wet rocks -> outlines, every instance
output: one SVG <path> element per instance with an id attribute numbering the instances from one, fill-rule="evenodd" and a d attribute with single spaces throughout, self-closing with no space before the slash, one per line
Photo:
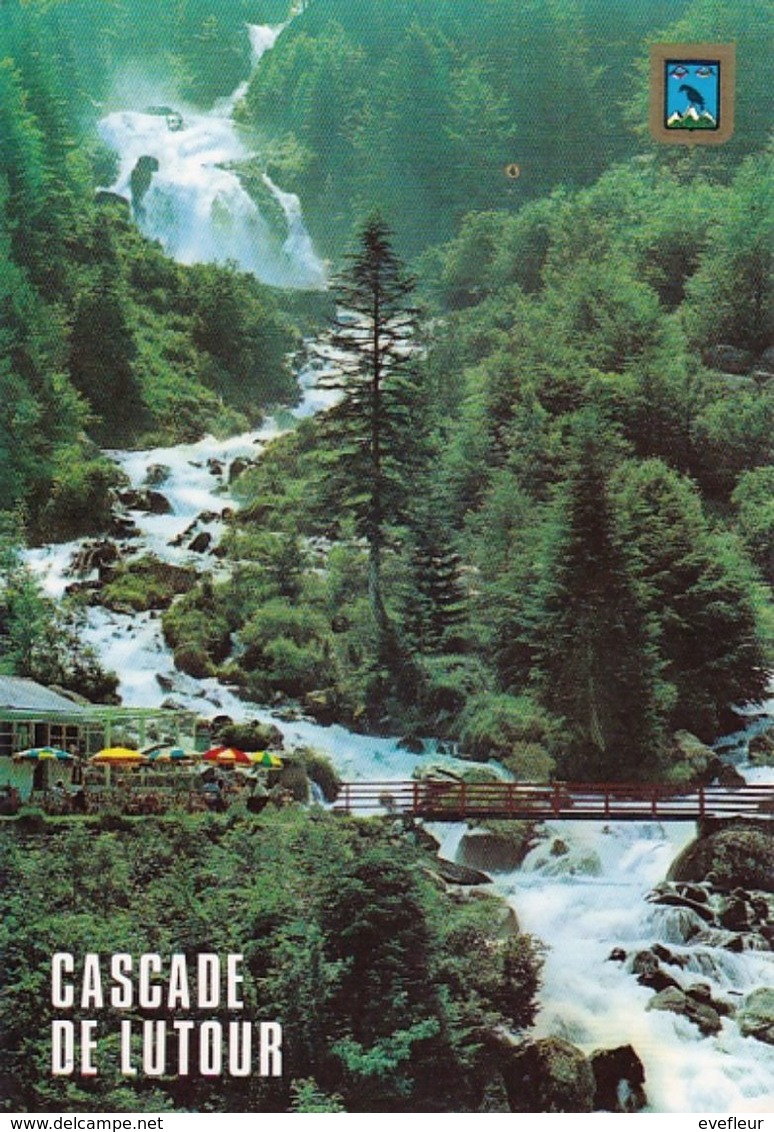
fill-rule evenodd
<path id="1" fill-rule="evenodd" d="M 657 956 L 650 950 L 639 951 L 634 957 L 631 968 L 632 972 L 637 975 L 637 983 L 659 992 L 672 988 L 679 988 L 678 980 L 662 970 Z"/>
<path id="2" fill-rule="evenodd" d="M 714 922 L 715 918 L 713 910 L 708 906 L 706 893 L 704 900 L 697 899 L 694 888 L 689 889 L 685 886 L 677 885 L 671 885 L 665 882 L 657 886 L 647 897 L 650 902 L 670 906 L 681 907 L 689 909 L 702 919 L 710 923 Z"/>
<path id="3" fill-rule="evenodd" d="M 491 878 L 484 872 L 438 857 L 434 864 L 437 872 L 446 883 L 465 886 L 491 883 Z"/>
<path id="4" fill-rule="evenodd" d="M 717 878 L 710 869 L 707 881 L 702 883 L 663 882 L 647 897 L 653 903 L 685 909 L 693 915 L 693 922 L 682 935 L 694 944 L 703 943 L 737 952 L 747 950 L 770 950 L 774 941 L 774 900 L 765 893 L 737 886 L 729 891 L 725 885 L 717 885 Z"/>
<path id="5" fill-rule="evenodd" d="M 590 1061 L 595 1083 L 595 1090 L 593 1106 L 595 1111 L 624 1112 L 639 1112 L 647 1102 L 644 1086 L 645 1080 L 645 1072 L 641 1060 L 631 1045 L 616 1048 L 593 1051 Z"/>
<path id="6" fill-rule="evenodd" d="M 527 828 L 527 823 L 513 823 L 515 828 L 511 830 L 492 830 L 485 828 L 470 829 L 463 835 L 457 854 L 459 860 L 465 865 L 490 872 L 510 872 L 519 867 L 529 849 L 531 828 Z"/>
<path id="7" fill-rule="evenodd" d="M 770 766 L 774 765 L 774 731 L 766 731 L 752 737 L 749 741 L 749 761 L 757 765 Z"/>
<path id="8" fill-rule="evenodd" d="M 420 755 L 424 753 L 425 747 L 423 740 L 414 734 L 410 734 L 399 739 L 397 744 L 398 748 L 413 754 Z"/>
<path id="9" fill-rule="evenodd" d="M 658 959 L 670 965 L 681 967 L 687 966 L 688 962 L 687 957 L 675 953 L 660 943 L 654 943 L 650 949 L 651 953 Z"/>
<path id="10" fill-rule="evenodd" d="M 230 464 L 228 474 L 228 481 L 230 485 L 249 468 L 256 465 L 256 461 L 249 458 L 240 456 L 235 458 Z"/>
<path id="11" fill-rule="evenodd" d="M 746 780 L 742 774 L 733 766 L 729 764 L 724 764 L 715 777 L 714 781 L 720 786 L 733 788 L 746 786 Z"/>
<path id="12" fill-rule="evenodd" d="M 163 464 L 153 464 L 148 466 L 144 482 L 147 487 L 154 488 L 162 486 L 169 478 L 171 474 L 171 466 Z"/>
<path id="13" fill-rule="evenodd" d="M 101 573 L 107 568 L 111 567 L 119 560 L 120 554 L 118 547 L 113 541 L 106 539 L 101 539 L 96 541 L 84 543 L 78 551 L 72 557 L 69 568 L 69 573 L 79 575 L 89 574 L 96 570 Z"/>
<path id="14" fill-rule="evenodd" d="M 336 722 L 338 715 L 338 697 L 335 689 L 322 689 L 308 692 L 303 699 L 304 710 L 317 722 L 325 726 L 329 726 Z"/>
<path id="15" fill-rule="evenodd" d="M 196 553 L 204 553 L 210 550 L 213 554 L 217 548 L 211 549 L 214 535 L 210 531 L 201 529 L 204 525 L 216 522 L 220 516 L 211 511 L 203 511 L 177 535 L 169 541 L 168 545 L 179 548 L 184 547 Z"/>
<path id="16" fill-rule="evenodd" d="M 598 876 L 602 874 L 602 862 L 598 852 L 591 846 L 575 843 L 559 838 L 552 837 L 545 840 L 538 850 L 533 865 L 534 870 L 545 876 Z"/>
<path id="17" fill-rule="evenodd" d="M 127 509 L 157 515 L 171 514 L 173 509 L 167 498 L 160 492 L 154 489 L 129 489 L 118 493 L 117 498 L 119 503 Z"/>
<path id="18" fill-rule="evenodd" d="M 649 1002 L 647 1006 L 647 1010 L 662 1010 L 685 1016 L 696 1025 L 704 1036 L 710 1036 L 719 1032 L 722 1027 L 722 1023 L 719 1012 L 711 1005 L 705 1002 L 699 1001 L 688 991 L 684 991 L 675 986 L 666 988 L 655 995 Z"/>
<path id="19" fill-rule="evenodd" d="M 768 1044 L 774 1045 L 774 988 L 762 987 L 750 993 L 745 999 L 737 1014 L 737 1020 L 741 1033 L 745 1036 L 751 1036 Z"/>
<path id="20" fill-rule="evenodd" d="M 211 545 L 212 539 L 211 533 L 207 531 L 203 531 L 196 534 L 188 545 L 188 549 L 197 553 L 205 553 Z"/>
<path id="21" fill-rule="evenodd" d="M 153 176 L 159 170 L 159 162 L 157 158 L 151 155 L 142 155 L 138 159 L 130 174 L 130 190 L 135 213 L 142 214 L 144 198 L 150 188 Z"/>
<path id="22" fill-rule="evenodd" d="M 532 1112 L 549 1113 L 564 1112 L 578 1113 L 594 1111 L 597 1085 L 590 1061 L 582 1051 L 563 1039 L 550 1037 L 526 1043 L 515 1047 L 503 1066 L 503 1075 L 509 1107 L 512 1112 Z"/>
<path id="23" fill-rule="evenodd" d="M 125 515 L 113 513 L 111 517 L 108 533 L 114 538 L 122 540 L 132 540 L 140 538 L 141 533 L 136 523 L 132 519 Z"/>

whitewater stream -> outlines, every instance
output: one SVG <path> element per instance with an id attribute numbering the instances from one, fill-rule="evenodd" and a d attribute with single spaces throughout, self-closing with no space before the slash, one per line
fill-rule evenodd
<path id="1" fill-rule="evenodd" d="M 707 982 L 714 998 L 734 1001 L 759 986 L 774 987 L 774 952 L 733 952 L 709 945 L 687 946 L 684 910 L 647 903 L 646 894 L 665 877 L 671 862 L 696 833 L 693 824 L 552 822 L 545 825 L 542 836 L 519 870 L 494 874 L 494 888 L 513 904 L 522 927 L 544 942 L 548 950 L 535 1035 L 563 1037 L 587 1051 L 631 1044 L 644 1064 L 649 1112 L 774 1111 L 774 1047 L 742 1036 L 735 1022 L 725 1017 L 719 1034 L 705 1038 L 687 1018 L 645 1008 L 654 991 L 640 985 L 625 964 L 609 959 L 613 947 L 631 953 L 660 941 L 687 963 L 674 973 L 680 983 Z M 139 227 L 182 263 L 232 260 L 267 283 L 301 287 L 323 287 L 326 275 L 305 228 L 299 200 L 265 178 L 265 183 L 286 218 L 286 232 L 280 240 L 228 165 L 249 155 L 230 117 L 244 87 L 208 114 L 176 106 L 171 130 L 167 115 L 131 110 L 111 114 L 101 122 L 101 135 L 120 155 L 120 172 L 111 190 L 132 200 L 132 174 L 141 158 L 150 158 L 153 171 L 135 216 Z M 309 745 L 329 755 L 344 779 L 407 779 L 422 763 L 455 762 L 430 739 L 422 756 L 403 751 L 397 740 L 356 735 L 339 726 L 324 727 L 303 719 L 284 719 L 256 705 L 247 705 L 214 679 L 198 680 L 176 671 L 157 613 L 121 614 L 97 606 L 89 608 L 86 635 L 108 669 L 118 672 L 124 704 L 154 708 L 170 701 L 203 715 L 248 716 L 275 723 L 288 746 Z M 121 547 L 134 556 L 149 552 L 166 561 L 223 575 L 224 565 L 209 553 L 190 549 L 195 536 L 207 533 L 214 548 L 223 528 L 222 512 L 235 505 L 229 494 L 229 469 L 235 459 L 253 460 L 280 429 L 271 420 L 260 430 L 221 441 L 208 436 L 197 443 L 150 451 L 109 453 L 137 489 L 147 489 L 149 467 L 153 486 L 170 502 L 171 514 L 129 513 L 141 534 Z M 336 351 L 320 342 L 306 356 L 298 375 L 301 399 L 293 414 L 300 417 L 324 410 L 336 395 L 318 382 L 336 369 Z M 74 580 L 87 581 L 95 575 L 75 576 L 70 565 L 81 542 L 30 550 L 27 559 L 49 594 L 57 599 Z M 459 859 L 464 825 L 434 825 L 445 858 Z M 282 28 L 250 27 L 255 66 L 274 44 Z M 774 781 L 774 772 L 739 764 L 754 781 Z"/>

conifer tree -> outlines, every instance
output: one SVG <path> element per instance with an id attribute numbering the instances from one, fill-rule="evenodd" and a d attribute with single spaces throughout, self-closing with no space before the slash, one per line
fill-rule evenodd
<path id="1" fill-rule="evenodd" d="M 327 413 L 324 428 L 330 472 L 324 491 L 337 501 L 338 509 L 353 518 L 356 534 L 367 542 L 369 563 L 368 584 L 369 600 L 379 636 L 380 662 L 395 660 L 396 641 L 385 603 L 383 580 L 383 556 L 393 528 L 406 518 L 411 474 L 416 458 L 417 440 L 413 426 L 412 407 L 417 399 L 417 388 L 409 364 L 412 352 L 410 340 L 415 328 L 415 311 L 409 301 L 414 286 L 392 248 L 390 229 L 378 214 L 367 220 L 359 235 L 357 250 L 349 257 L 349 267 L 338 287 L 338 310 L 331 341 L 340 352 L 339 375 L 327 384 L 342 391 L 341 401 Z"/>
<path id="2" fill-rule="evenodd" d="M 451 540 L 441 521 L 427 507 L 421 509 L 420 521 L 415 520 L 412 583 L 406 611 L 407 626 L 420 651 L 429 652 L 458 651 L 459 640 L 467 614 L 467 597 L 461 573 L 462 559 L 452 546 Z"/>
<path id="3" fill-rule="evenodd" d="M 617 534 L 597 430 L 599 422 L 591 415 L 581 421 L 570 475 L 559 501 L 559 519 L 554 529 L 531 617 L 531 646 L 540 698 L 547 708 L 565 721 L 568 739 L 564 773 L 609 779 L 647 776 L 657 768 L 659 751 L 658 673 L 654 642 L 629 557 Z"/>

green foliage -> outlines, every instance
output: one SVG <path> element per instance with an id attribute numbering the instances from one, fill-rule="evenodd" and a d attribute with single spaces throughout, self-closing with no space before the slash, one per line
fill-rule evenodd
<path id="1" fill-rule="evenodd" d="M 517 779 L 529 781 L 548 781 L 552 776 L 555 763 L 549 752 L 559 734 L 556 723 L 530 697 L 491 693 L 484 693 L 470 699 L 459 719 L 461 751 L 463 755 L 484 762 L 495 759 L 504 763 Z"/>
<path id="2" fill-rule="evenodd" d="M 729 702 L 746 702 L 762 697 L 765 691 L 765 663 L 756 607 L 758 599 L 753 577 L 738 545 L 731 538 L 712 532 L 702 510 L 700 499 L 694 485 L 658 461 L 622 466 L 618 494 L 622 538 L 635 557 L 637 574 L 642 581 L 646 610 L 656 628 L 659 653 L 663 661 L 662 678 L 673 684 L 677 694 L 670 718 L 673 727 L 684 727 L 709 740 L 716 732 L 719 714 Z"/>
<path id="3" fill-rule="evenodd" d="M 116 676 L 103 669 L 93 649 L 83 642 L 83 614 L 75 607 L 58 607 L 43 594 L 41 585 L 22 561 L 18 529 L 0 513 L 0 672 L 29 677 L 46 685 L 55 684 L 74 691 L 96 702 L 114 702 L 118 681 Z"/>
<path id="4" fill-rule="evenodd" d="M 564 720 L 568 733 L 563 752 L 562 772 L 568 776 L 579 772 L 602 778 L 642 776 L 657 768 L 660 748 L 657 667 L 652 627 L 646 615 L 630 552 L 617 533 L 598 436 L 600 422 L 589 417 L 580 422 L 569 479 L 559 498 L 556 524 L 549 532 L 543 568 L 535 592 L 535 606 L 528 610 L 524 635 L 533 659 L 535 681 L 544 707 Z"/>
<path id="5" fill-rule="evenodd" d="M 189 590 L 182 599 L 176 602 L 164 613 L 162 622 L 165 640 L 173 648 L 177 667 L 193 676 L 201 677 L 214 675 L 217 664 L 228 657 L 231 644 L 230 627 L 227 619 L 216 607 L 212 586 L 206 578 L 195 588 L 191 588 L 192 578 L 175 588 Z M 170 582 L 164 581 L 162 573 L 162 596 L 169 594 Z"/>
<path id="6" fill-rule="evenodd" d="M 120 563 L 115 568 L 114 575 L 103 588 L 103 602 L 110 607 L 128 607 L 137 611 L 167 608 L 176 594 L 185 593 L 193 587 L 196 576 L 192 570 L 167 564 L 151 555 L 146 555 L 138 559 Z"/>
<path id="7" fill-rule="evenodd" d="M 196 815 L 174 819 L 146 819 L 112 831 L 83 822 L 5 823 L 0 831 L 0 946 L 3 1004 L 0 1068 L 8 1085 L 2 1102 L 10 1111 L 254 1111 L 473 1111 L 491 1071 L 486 1041 L 499 1025 L 527 1025 L 533 1016 L 541 955 L 526 936 L 498 942 L 491 933 L 491 905 L 456 904 L 426 882 L 424 870 L 431 861 L 405 841 L 395 842 L 378 824 L 349 822 L 291 808 L 278 811 L 268 808 L 258 820 Z M 99 1013 L 99 1076 L 67 1080 L 50 1076 L 50 960 L 57 950 L 103 953 L 239 952 L 245 955 L 244 1020 L 275 1018 L 283 1024 L 284 1072 L 282 1078 L 175 1076 L 130 1079 L 119 1074 L 113 1035 L 123 1017 L 139 1023 L 142 1011 L 118 1012 L 109 1006 Z"/>
<path id="8" fill-rule="evenodd" d="M 754 561 L 769 582 L 774 582 L 774 466 L 770 465 L 749 471 L 741 476 L 731 499 L 737 509 L 739 517 L 739 532 Z"/>
<path id="9" fill-rule="evenodd" d="M 617 6 L 613 14 L 601 0 L 547 5 L 536 0 L 482 5 L 474 0 L 393 1 L 389 11 L 370 11 L 364 20 L 361 0 L 315 0 L 288 28 L 252 78 L 240 114 L 256 130 L 287 141 L 289 185 L 300 194 L 316 240 L 331 254 L 337 254 L 363 204 L 378 203 L 394 221 L 399 253 L 410 256 L 450 236 L 463 214 L 497 209 L 518 221 L 525 207 L 559 185 L 590 185 L 611 164 L 642 153 L 668 176 L 686 156 L 656 150 L 647 134 L 647 82 L 644 43 L 734 40 L 745 63 L 738 76 L 738 98 L 745 125 L 720 152 L 695 155 L 723 175 L 735 169 L 743 156 L 766 143 L 767 44 L 770 13 L 766 0 L 751 0 L 744 12 L 724 3 L 656 0 Z M 694 205 L 685 201 L 687 241 L 694 241 Z M 541 257 L 539 237 L 525 261 L 525 275 Z M 505 166 L 516 162 L 522 173 L 516 182 L 505 177 Z M 663 287 L 679 291 L 680 277 L 672 277 Z"/>
<path id="10" fill-rule="evenodd" d="M 701 346 L 721 342 L 760 352 L 770 344 L 774 330 L 774 189 L 772 185 L 774 154 L 770 151 L 744 163 L 734 179 L 731 192 L 726 195 L 697 268 L 687 287 L 688 297 L 686 320 L 692 340 Z"/>
<path id="11" fill-rule="evenodd" d="M 30 509 L 32 533 L 41 527 L 65 539 L 104 528 L 111 477 L 105 464 L 95 459 L 83 433 L 117 448 L 150 439 L 154 442 L 195 440 L 207 430 L 242 429 L 269 403 L 292 400 L 297 392 L 285 359 L 297 340 L 273 297 L 251 277 L 216 266 L 185 268 L 172 263 L 135 231 L 122 207 L 95 204 L 82 131 L 92 129 L 100 84 L 113 83 L 116 60 L 110 53 L 83 56 L 84 43 L 120 42 L 129 14 L 125 5 L 72 4 L 50 12 L 47 5 L 23 5 L 11 0 L 0 24 L 0 290 L 3 330 L 0 342 L 0 482 L 6 507 L 21 501 Z M 243 21 L 247 6 L 236 0 L 225 19 L 214 21 L 198 1 L 175 15 L 147 12 L 146 43 L 160 25 L 174 25 L 177 48 L 186 42 L 196 58 L 197 75 L 187 86 L 204 88 L 229 73 L 239 76 L 248 63 Z M 170 44 L 158 40 L 159 60 Z M 210 62 L 202 67 L 199 49 Z"/>
<path id="12" fill-rule="evenodd" d="M 114 490 L 124 483 L 124 477 L 113 462 L 101 456 L 88 456 L 77 443 L 57 448 L 52 465 L 52 478 L 48 498 L 39 511 L 34 532 L 42 541 L 66 541 L 74 535 L 100 534 L 109 526 Z"/>
<path id="13" fill-rule="evenodd" d="M 312 1077 L 302 1080 L 294 1081 L 291 1086 L 292 1100 L 290 1112 L 320 1113 L 343 1112 L 347 1110 L 341 1105 L 341 1097 L 337 1094 L 329 1096 L 320 1091 Z"/>
<path id="14" fill-rule="evenodd" d="M 315 783 L 319 787 L 326 802 L 333 802 L 340 792 L 342 780 L 334 765 L 328 757 L 315 750 L 307 748 L 296 748 L 293 753 L 294 759 L 299 759 L 304 770 L 310 781 Z"/>
<path id="15" fill-rule="evenodd" d="M 240 665 L 249 675 L 255 688 L 275 687 L 289 695 L 296 696 L 330 684 L 334 678 L 328 641 L 329 629 L 322 616 L 307 607 L 290 605 L 287 600 L 277 597 L 259 606 L 246 621 L 238 636 L 239 658 Z"/>
<path id="16" fill-rule="evenodd" d="M 338 386 L 343 391 L 340 401 L 324 415 L 323 430 L 329 472 L 324 489 L 326 499 L 335 498 L 339 509 L 350 518 L 356 534 L 365 540 L 368 548 L 368 595 L 379 638 L 376 662 L 389 668 L 398 662 L 399 647 L 387 612 L 383 591 L 383 559 L 390 532 L 406 515 L 406 481 L 417 464 L 417 435 L 410 429 L 419 395 L 406 361 L 414 326 L 414 309 L 409 305 L 413 284 L 393 250 L 390 230 L 378 214 L 365 223 L 358 234 L 358 248 L 351 256 L 348 270 L 338 287 L 340 306 L 355 314 L 356 322 L 336 322 L 333 342 L 342 353 Z"/>

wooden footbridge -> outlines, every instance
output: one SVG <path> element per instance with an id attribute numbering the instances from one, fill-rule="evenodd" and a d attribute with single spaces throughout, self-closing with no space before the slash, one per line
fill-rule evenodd
<path id="1" fill-rule="evenodd" d="M 708 818 L 728 819 L 734 817 L 774 818 L 774 785 L 708 786 L 684 792 L 668 785 L 573 783 L 536 784 L 516 782 L 477 783 L 428 779 L 421 781 L 353 782 L 343 784 L 333 808 L 338 813 L 364 816 L 382 814 L 413 817 L 436 821 L 454 821 L 483 818 L 540 820 L 544 819 L 698 821 Z"/>

